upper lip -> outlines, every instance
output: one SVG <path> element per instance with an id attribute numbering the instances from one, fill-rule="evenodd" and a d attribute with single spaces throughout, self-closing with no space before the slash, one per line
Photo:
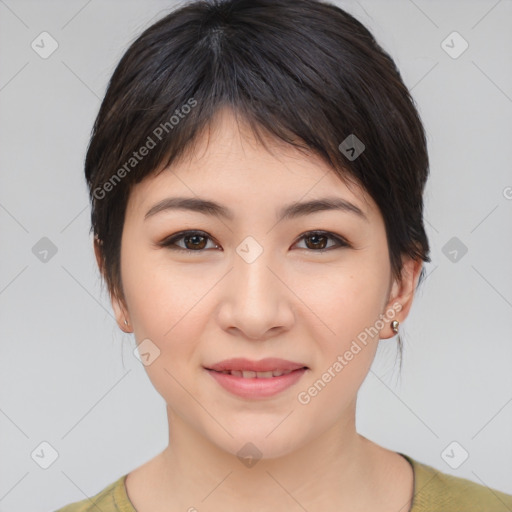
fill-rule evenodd
<path id="1" fill-rule="evenodd" d="M 307 367 L 306 365 L 278 358 L 267 358 L 257 361 L 250 360 L 243 358 L 233 358 L 231 359 L 225 360 L 204 368 L 216 371 L 246 371 L 263 372 L 276 370 L 287 371 L 291 371 Z"/>

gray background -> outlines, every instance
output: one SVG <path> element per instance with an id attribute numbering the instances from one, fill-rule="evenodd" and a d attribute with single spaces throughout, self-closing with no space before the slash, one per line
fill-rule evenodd
<path id="1" fill-rule="evenodd" d="M 111 73 L 126 47 L 141 31 L 175 5 L 169 1 L 46 1 L 0 0 L 0 224 L 1 234 L 0 301 L 1 354 L 0 363 L 0 512 L 48 511 L 93 494 L 161 451 L 167 444 L 165 405 L 150 383 L 142 366 L 133 355 L 134 339 L 117 328 L 95 264 L 89 232 L 89 205 L 82 167 L 89 134 Z M 432 263 L 427 265 L 429 276 L 418 292 L 410 317 L 401 327 L 405 337 L 404 368 L 400 379 L 394 363 L 395 341 L 382 341 L 376 361 L 360 392 L 357 430 L 376 442 L 447 472 L 512 494 L 512 272 L 511 268 L 512 240 L 512 59 L 512 2 L 508 0 L 455 1 L 365 0 L 338 3 L 363 22 L 395 59 L 416 100 L 427 130 L 432 172 L 426 193 L 426 225 L 432 248 Z M 30 45 L 45 30 L 58 42 L 58 49 L 44 60 Z M 451 58 L 441 43 L 455 30 L 470 44 L 458 58 Z M 41 261 L 36 245 L 45 236 L 58 250 Z M 39 465 L 51 462 L 51 449 L 41 443 L 47 441 L 59 456 L 46 470 Z M 448 38 L 452 53 L 462 50 L 462 40 Z M 456 470 L 447 464 L 461 461 L 462 449 L 470 455 Z M 455 236 L 459 247 L 446 245 Z"/>

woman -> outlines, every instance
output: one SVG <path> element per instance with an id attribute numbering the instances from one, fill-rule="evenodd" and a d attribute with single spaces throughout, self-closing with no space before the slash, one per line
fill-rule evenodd
<path id="1" fill-rule="evenodd" d="M 428 174 L 428 157 L 423 127 L 414 103 L 392 59 L 357 20 L 336 6 L 311 0 L 226 0 L 189 3 L 155 23 L 132 44 L 115 70 L 96 121 L 84 168 L 90 191 L 96 259 L 108 287 L 119 328 L 135 335 L 141 360 L 150 379 L 167 404 L 170 443 L 164 451 L 87 500 L 64 507 L 59 512 L 86 511 L 256 510 L 393 511 L 512 511 L 512 496 L 438 471 L 406 455 L 385 449 L 356 432 L 355 421 L 357 393 L 371 366 L 379 341 L 398 336 L 429 258 L 429 246 L 423 223 L 423 193 Z"/>

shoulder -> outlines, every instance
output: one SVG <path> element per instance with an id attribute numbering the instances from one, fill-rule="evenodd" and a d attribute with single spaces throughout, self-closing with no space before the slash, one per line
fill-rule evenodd
<path id="1" fill-rule="evenodd" d="M 124 481 L 127 475 L 124 475 L 117 480 L 106 487 L 95 495 L 80 501 L 71 503 L 55 511 L 56 512 L 97 512 L 99 509 L 102 512 L 135 512 L 135 510 L 127 498 Z"/>
<path id="2" fill-rule="evenodd" d="M 415 483 L 413 505 L 410 512 L 482 512 L 512 512 L 512 495 L 508 494 L 464 478 L 447 474 L 402 454 L 412 464 L 415 475 Z"/>

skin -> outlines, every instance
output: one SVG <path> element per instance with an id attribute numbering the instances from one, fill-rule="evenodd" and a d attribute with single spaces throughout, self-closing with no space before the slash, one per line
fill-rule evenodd
<path id="1" fill-rule="evenodd" d="M 191 154 L 157 176 L 150 176 L 133 188 L 128 203 L 121 244 L 121 275 L 125 297 L 110 296 L 120 329 L 133 332 L 138 344 L 148 337 L 161 353 L 145 370 L 154 386 L 167 403 L 169 445 L 163 452 L 129 474 L 126 483 L 128 494 L 138 512 L 181 510 L 218 511 L 253 510 L 398 511 L 408 511 L 413 489 L 413 472 L 405 458 L 374 443 L 355 432 L 356 395 L 372 364 L 379 340 L 393 337 L 390 320 L 404 321 L 410 310 L 422 263 L 405 258 L 401 283 L 392 279 L 384 222 L 377 205 L 362 189 L 345 183 L 316 155 L 306 155 L 281 142 L 269 139 L 270 151 L 259 144 L 245 125 L 236 123 L 229 110 L 222 110 Z M 309 368 L 298 383 L 274 397 L 255 400 L 238 398 L 221 388 L 203 366 L 236 356 L 257 360 L 267 357 L 279 357 L 305 364 Z M 362 332 L 397 303 L 401 308 L 348 364 L 307 405 L 299 402 L 296 395 L 312 386 Z M 367 221 L 347 211 L 323 211 L 276 223 L 276 211 L 285 204 L 334 195 L 354 203 L 365 213 Z M 233 221 L 184 210 L 167 210 L 144 219 L 146 212 L 160 200 L 173 196 L 199 197 L 213 200 L 233 210 Z M 211 238 L 176 242 L 179 246 L 203 251 L 190 254 L 157 245 L 163 240 L 184 229 L 205 231 Z M 264 251 L 249 264 L 235 250 L 248 235 L 254 238 Z M 345 238 L 351 245 L 338 247 L 335 239 L 320 239 L 327 251 L 319 254 L 318 242 L 302 235 L 311 230 L 324 230 Z M 264 455 L 252 468 L 244 466 L 235 454 L 249 441 Z M 101 269 L 100 247 L 95 245 L 96 255 Z"/>

